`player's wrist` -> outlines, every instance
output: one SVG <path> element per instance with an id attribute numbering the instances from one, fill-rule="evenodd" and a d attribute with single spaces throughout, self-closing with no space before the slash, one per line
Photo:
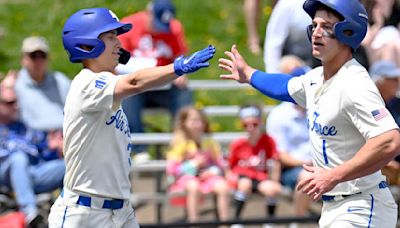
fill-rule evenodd
<path id="1" fill-rule="evenodd" d="M 173 64 L 174 72 L 177 77 L 181 76 L 185 74 L 183 63 L 183 55 L 179 57 L 173 62 Z"/>
<path id="2" fill-rule="evenodd" d="M 257 70 L 249 66 L 246 66 L 244 69 L 244 73 L 248 84 L 249 83 L 251 82 L 251 79 L 253 75 Z"/>

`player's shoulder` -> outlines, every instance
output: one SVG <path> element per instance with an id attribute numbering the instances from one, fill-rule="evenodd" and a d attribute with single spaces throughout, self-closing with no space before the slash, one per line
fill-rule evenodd
<path id="1" fill-rule="evenodd" d="M 342 79 L 344 89 L 345 88 L 356 91 L 357 89 L 361 89 L 365 87 L 371 87 L 372 84 L 374 84 L 369 75 L 367 70 L 357 61 L 357 60 L 353 59 L 349 61 L 339 70 L 338 74 Z M 353 85 L 358 85 L 356 86 Z"/>
<path id="2" fill-rule="evenodd" d="M 322 66 L 320 66 L 313 69 L 312 69 L 303 75 L 291 78 L 290 81 L 296 82 L 296 83 L 300 82 L 303 84 L 310 85 L 312 86 L 318 82 L 322 82 L 323 74 L 323 70 Z"/>
<path id="3" fill-rule="evenodd" d="M 116 77 L 116 75 L 110 72 L 101 72 L 97 73 L 85 68 L 86 69 L 82 69 L 74 78 L 73 81 L 75 82 L 77 81 L 82 84 L 88 84 L 93 81 L 97 80 L 106 81 L 110 80 L 110 78 L 115 77 Z"/>
<path id="4" fill-rule="evenodd" d="M 317 66 L 319 67 L 316 67 L 307 72 L 305 75 L 309 77 L 318 77 L 316 76 L 320 77 L 321 76 L 323 72 L 323 67 L 321 66 Z"/>

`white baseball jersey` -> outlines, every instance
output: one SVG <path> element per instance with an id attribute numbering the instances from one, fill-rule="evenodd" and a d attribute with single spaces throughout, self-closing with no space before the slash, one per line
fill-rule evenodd
<path id="1" fill-rule="evenodd" d="M 338 72 L 329 80 L 324 82 L 323 73 L 323 67 L 318 67 L 302 76 L 293 78 L 288 82 L 288 91 L 292 98 L 299 104 L 307 109 L 307 118 L 310 138 L 312 146 L 314 166 L 330 169 L 342 164 L 353 157 L 366 142 L 366 140 L 398 127 L 393 118 L 385 107 L 384 102 L 378 90 L 365 69 L 356 60 L 352 59 L 342 66 Z M 325 195 L 352 194 L 378 186 L 379 183 L 386 178 L 378 171 L 372 174 L 349 181 L 340 183 Z"/>
<path id="2" fill-rule="evenodd" d="M 66 172 L 64 182 L 65 187 L 76 192 L 86 193 L 108 198 L 129 199 L 131 185 L 129 177 L 130 165 L 130 149 L 131 145 L 130 132 L 127 119 L 120 105 L 113 102 L 113 96 L 114 90 L 117 80 L 121 77 L 108 72 L 95 73 L 87 69 L 83 69 L 73 80 L 71 86 L 66 102 L 64 110 L 64 153 L 66 165 Z"/>

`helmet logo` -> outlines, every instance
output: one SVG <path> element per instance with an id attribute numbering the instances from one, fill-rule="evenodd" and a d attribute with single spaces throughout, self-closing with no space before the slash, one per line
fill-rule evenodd
<path id="1" fill-rule="evenodd" d="M 112 17 L 113 18 L 117 21 L 119 21 L 119 20 L 115 13 L 110 10 L 109 11 L 109 12 Z"/>

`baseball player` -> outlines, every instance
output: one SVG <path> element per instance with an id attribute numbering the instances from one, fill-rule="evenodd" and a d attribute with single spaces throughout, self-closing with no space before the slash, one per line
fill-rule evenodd
<path id="1" fill-rule="evenodd" d="M 49 217 L 49 227 L 92 227 L 139 227 L 129 200 L 131 186 L 129 178 L 131 142 L 130 131 L 126 117 L 121 107 L 121 101 L 127 97 L 144 91 L 152 87 L 161 85 L 169 82 L 181 75 L 193 72 L 209 65 L 208 60 L 212 58 L 215 52 L 215 48 L 210 46 L 187 57 L 179 57 L 171 64 L 165 66 L 145 69 L 132 74 L 117 76 L 112 73 L 119 62 L 127 62 L 129 55 L 121 48 L 121 44 L 117 36 L 126 32 L 132 28 L 131 24 L 120 23 L 113 12 L 104 8 L 92 8 L 81 10 L 73 14 L 65 23 L 62 36 L 64 47 L 68 53 L 70 61 L 74 63 L 82 62 L 83 68 L 73 80 L 71 86 L 64 109 L 64 152 L 66 167 L 63 190 L 51 210 Z"/>
<path id="2" fill-rule="evenodd" d="M 322 66 L 318 67 L 299 77 L 292 77 L 282 74 L 269 74 L 256 70 L 248 65 L 233 45 L 231 51 L 225 52 L 229 59 L 219 59 L 219 66 L 230 73 L 220 77 L 226 79 L 231 79 L 250 84 L 266 95 L 276 99 L 294 102 L 306 108 L 309 132 L 313 154 L 313 166 L 303 165 L 308 175 L 298 183 L 297 189 L 316 199 L 322 198 L 323 203 L 322 213 L 319 223 L 320 227 L 395 227 L 397 219 L 397 207 L 380 170 L 387 162 L 393 159 L 400 149 L 400 135 L 396 123 L 386 108 L 381 96 L 365 69 L 351 56 L 359 46 L 366 33 L 368 22 L 368 18 L 365 8 L 356 0 L 306 0 L 303 7 L 313 20 L 307 29 L 312 45 L 312 54 L 322 62 Z"/>

